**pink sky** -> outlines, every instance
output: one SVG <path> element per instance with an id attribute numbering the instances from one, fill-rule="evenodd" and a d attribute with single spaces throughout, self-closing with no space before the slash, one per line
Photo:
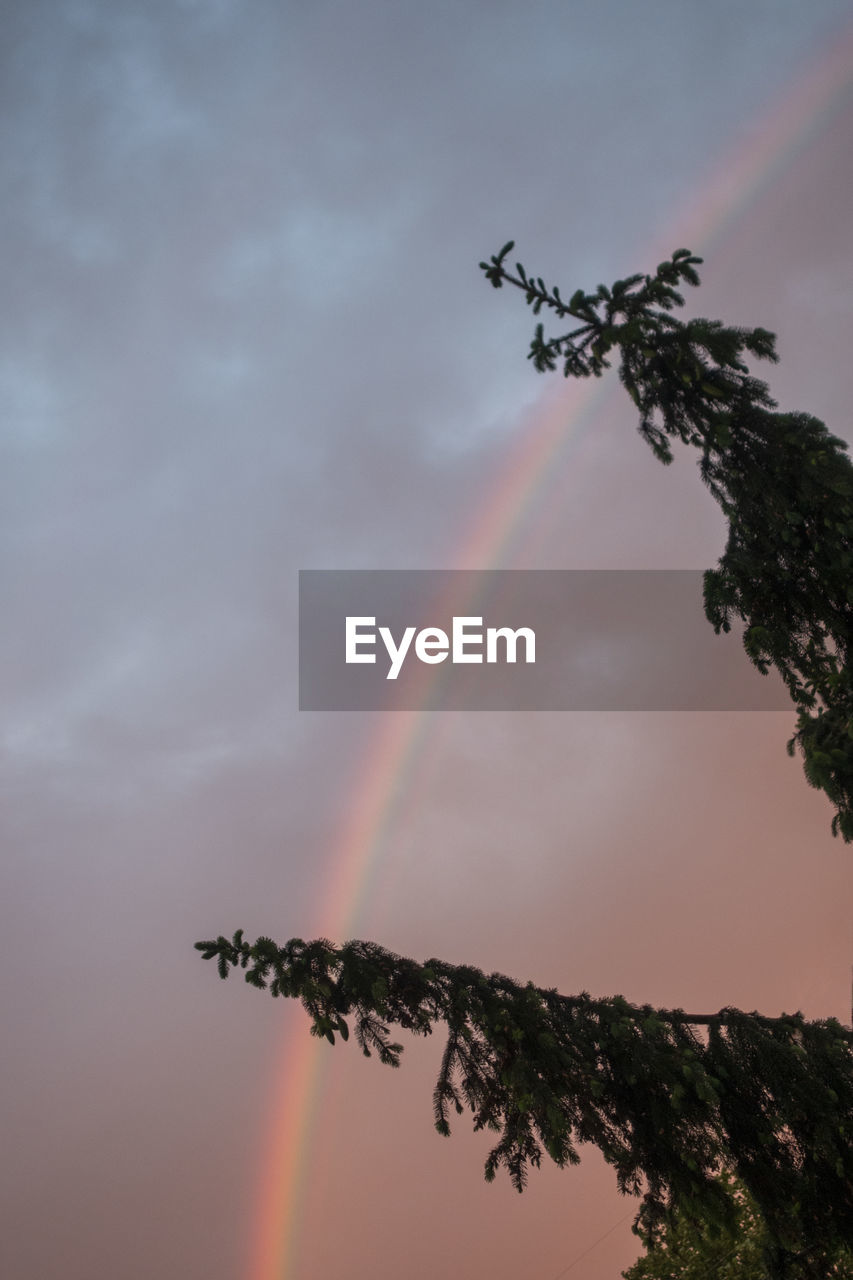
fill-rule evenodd
<path id="1" fill-rule="evenodd" d="M 550 448 L 559 382 L 536 379 L 524 357 L 531 324 L 518 296 L 490 291 L 475 266 L 511 235 L 526 266 L 569 291 L 645 269 L 697 227 L 695 203 L 791 100 L 799 149 L 785 151 L 748 203 L 708 236 L 694 312 L 776 331 L 781 363 L 768 377 L 782 407 L 813 412 L 850 439 L 852 65 L 828 111 L 813 120 L 799 90 L 850 37 L 847 3 L 668 6 L 519 5 L 409 7 L 320 5 L 311 15 L 225 0 L 205 6 L 78 3 L 60 18 L 39 1 L 7 17 L 4 171 L 8 305 L 0 372 L 5 600 L 2 640 L 5 1161 L 0 1266 L 8 1280 L 179 1277 L 183 1280 L 383 1280 L 390 1276 L 611 1280 L 638 1255 L 627 1204 L 594 1151 L 573 1171 L 542 1168 L 523 1196 L 481 1177 L 487 1141 L 461 1116 L 449 1141 L 433 1132 L 430 1094 L 442 1041 L 408 1042 L 398 1073 L 328 1045 L 294 1166 L 296 1231 L 270 1191 L 268 1162 L 309 1036 L 304 1012 L 219 980 L 191 949 L 195 939 L 238 928 L 279 938 L 341 929 L 421 960 L 433 954 L 552 986 L 708 1011 L 727 1005 L 850 1019 L 850 851 L 829 836 L 830 808 L 783 751 L 794 718 L 785 714 L 449 714 L 433 717 L 412 748 L 402 733 L 379 770 L 380 717 L 296 711 L 296 584 L 298 568 L 455 568 L 477 546 L 505 567 L 705 568 L 721 553 L 724 527 L 687 454 L 665 470 L 637 437 L 631 404 L 615 384 L 575 433 L 567 389 L 565 448 Z M 515 525 L 494 505 L 509 464 L 542 444 L 548 466 Z M 369 814 L 352 853 L 364 778 L 398 778 L 381 832 Z M 257 1265 L 285 1252 L 286 1270 Z"/>

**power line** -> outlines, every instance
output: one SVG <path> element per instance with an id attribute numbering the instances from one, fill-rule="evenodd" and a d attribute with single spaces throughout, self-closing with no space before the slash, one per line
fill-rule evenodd
<path id="1" fill-rule="evenodd" d="M 632 1215 L 633 1209 L 622 1217 L 602 1235 L 555 1276 L 552 1280 L 559 1280 L 575 1267 L 575 1265 L 586 1257 Z M 741 1242 L 736 1240 L 731 1249 L 720 1258 L 716 1259 L 715 1268 L 731 1260 L 741 1246 Z M 714 1273 L 709 1270 L 705 1273 L 709 1280 L 713 1280 Z"/>
<path id="2" fill-rule="evenodd" d="M 559 1280 L 575 1267 L 575 1265 L 590 1253 L 630 1217 L 631 1217 L 634 1211 L 633 1209 L 624 1215 L 610 1228 L 591 1245 L 579 1255 L 553 1278 L 553 1280 Z"/>

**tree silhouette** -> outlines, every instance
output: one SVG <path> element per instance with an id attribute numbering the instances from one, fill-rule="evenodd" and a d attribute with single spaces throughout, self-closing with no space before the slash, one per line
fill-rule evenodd
<path id="1" fill-rule="evenodd" d="M 731 1192 L 736 1205 L 736 1218 L 731 1230 L 712 1231 L 705 1223 L 699 1229 L 682 1215 L 677 1214 L 662 1246 L 652 1248 L 622 1274 L 624 1280 L 767 1280 L 770 1265 L 771 1247 L 766 1226 L 753 1199 L 731 1175 L 723 1173 L 719 1176 Z M 853 1250 L 843 1246 L 837 1258 L 823 1274 L 825 1280 L 853 1280 Z M 792 1263 L 791 1277 L 808 1276 L 808 1271 Z"/>
<path id="2" fill-rule="evenodd" d="M 620 1191 L 643 1196 L 634 1227 L 651 1249 L 683 1223 L 736 1231 L 742 1206 L 735 1184 L 720 1173 L 734 1172 L 759 1213 L 771 1280 L 826 1280 L 853 1231 L 853 1034 L 833 1019 L 811 1022 L 796 1014 L 773 1019 L 728 1008 L 711 1015 L 633 1006 L 621 997 L 570 996 L 433 959 L 421 965 L 366 942 L 245 941 L 240 931 L 195 945 L 225 978 L 237 966 L 254 987 L 301 1000 L 311 1017 L 313 1035 L 348 1038 L 350 1017 L 363 1053 L 397 1067 L 403 1047 L 388 1038 L 391 1024 L 423 1036 L 444 1022 L 448 1035 L 434 1095 L 436 1129 L 449 1134 L 449 1115 L 471 1109 L 474 1126 L 500 1135 L 486 1162 L 487 1180 L 503 1165 L 518 1190 L 545 1153 L 561 1166 L 578 1163 L 578 1143 L 594 1143 L 615 1168 Z M 832 832 L 853 840 L 853 470 L 842 443 L 809 414 L 776 412 L 765 384 L 749 374 L 744 354 L 776 361 L 773 334 L 700 319 L 682 321 L 671 313 L 684 302 L 678 284 L 698 285 L 697 258 L 681 248 L 652 275 L 637 275 L 589 295 L 579 290 L 567 301 L 518 264 L 514 275 L 504 267 L 512 242 L 481 266 L 493 286 L 516 285 L 538 316 L 543 307 L 578 326 L 550 339 L 539 322 L 528 354 L 537 369 L 579 377 L 600 376 L 618 351 L 620 380 L 640 411 L 640 432 L 663 463 L 671 461 L 673 439 L 700 449 L 700 474 L 729 520 L 728 544 L 717 568 L 705 574 L 705 612 L 717 631 L 742 618 L 746 651 L 761 672 L 778 669 L 799 712 L 789 751 L 801 750 L 809 783 L 824 790 L 835 807 Z"/>
<path id="3" fill-rule="evenodd" d="M 609 365 L 608 354 L 618 349 L 620 379 L 640 412 L 639 432 L 664 464 L 672 460 L 671 442 L 676 439 L 700 449 L 700 474 L 729 521 L 728 544 L 717 568 L 705 573 L 705 610 L 716 631 L 728 631 L 733 615 L 745 621 L 745 650 L 761 672 L 777 668 L 798 709 L 797 729 L 787 748 L 801 748 L 808 783 L 825 791 L 836 808 L 831 831 L 853 841 L 853 469 L 843 441 L 831 435 L 820 420 L 804 413 L 777 413 L 765 383 L 749 375 L 744 353 L 777 362 L 774 335 L 761 328 L 746 330 L 703 319 L 683 321 L 670 313 L 685 301 L 676 288 L 682 281 L 698 286 L 697 257 L 680 248 L 651 275 L 636 275 L 587 296 L 579 289 L 568 302 L 517 263 L 515 276 L 503 264 L 514 245 L 511 240 L 481 268 L 496 289 L 508 283 L 521 289 L 536 315 L 544 307 L 582 323 L 561 336 L 545 338 L 543 323 L 537 325 L 528 356 L 540 372 L 562 367 L 566 377 L 600 376 Z"/>

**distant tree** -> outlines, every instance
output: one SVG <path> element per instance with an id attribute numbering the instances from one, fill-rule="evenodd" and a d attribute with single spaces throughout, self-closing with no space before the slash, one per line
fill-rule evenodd
<path id="1" fill-rule="evenodd" d="M 624 1280 L 767 1280 L 771 1275 L 769 1256 L 771 1248 L 766 1227 L 752 1198 L 729 1174 L 722 1174 L 721 1179 L 731 1191 L 736 1207 L 736 1218 L 730 1229 L 716 1232 L 696 1226 L 679 1214 L 666 1233 L 664 1241 L 650 1250 L 622 1274 Z M 829 1280 L 853 1280 L 853 1250 L 843 1247 L 835 1261 L 822 1274 Z M 810 1274 L 792 1265 L 789 1273 L 793 1276 Z"/>
<path id="2" fill-rule="evenodd" d="M 594 1143 L 615 1168 L 620 1191 L 643 1196 L 634 1228 L 659 1261 L 661 1248 L 689 1230 L 738 1232 L 746 1202 L 761 1219 L 761 1243 L 769 1280 L 828 1280 L 853 1234 L 853 1034 L 833 1019 L 809 1023 L 799 1013 L 774 1019 L 729 1008 L 707 1015 L 633 1006 L 620 997 L 569 996 L 433 959 L 419 965 L 368 942 L 245 942 L 241 932 L 195 944 L 224 977 L 237 966 L 251 985 L 303 1001 L 316 1036 L 348 1038 L 350 1017 L 363 1052 L 397 1067 L 403 1047 L 389 1040 L 390 1024 L 421 1035 L 446 1023 L 447 1040 L 434 1095 L 436 1128 L 447 1135 L 450 1111 L 472 1110 L 475 1127 L 500 1134 L 485 1166 L 488 1180 L 504 1165 L 518 1190 L 545 1153 L 561 1166 L 579 1162 L 578 1144 Z M 618 349 L 620 378 L 640 411 L 640 431 L 661 461 L 669 462 L 673 438 L 700 449 L 700 473 L 729 520 L 728 543 L 718 568 L 705 573 L 705 612 L 718 631 L 743 618 L 745 649 L 762 672 L 777 667 L 799 712 L 789 751 L 801 748 L 808 782 L 824 790 L 836 808 L 832 831 L 853 840 L 853 469 L 841 443 L 810 415 L 776 413 L 765 384 L 749 376 L 743 353 L 775 361 L 774 335 L 699 319 L 683 322 L 669 314 L 683 303 L 677 284 L 698 284 L 697 258 L 680 249 L 651 276 L 636 275 L 589 295 L 579 290 L 567 302 L 518 264 L 514 276 L 504 268 L 513 241 L 481 266 L 494 286 L 516 285 L 537 314 L 545 307 L 580 324 L 563 335 L 548 339 L 538 324 L 529 355 L 540 372 L 561 366 L 566 376 L 600 376 Z M 723 1176 L 736 1174 L 749 1201 Z"/>

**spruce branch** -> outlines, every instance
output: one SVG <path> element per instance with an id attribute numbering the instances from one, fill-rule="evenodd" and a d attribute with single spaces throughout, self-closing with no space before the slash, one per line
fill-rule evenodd
<path id="1" fill-rule="evenodd" d="M 833 1019 L 809 1023 L 799 1013 L 773 1018 L 731 1009 L 700 1015 L 631 1004 L 620 996 L 594 999 L 586 993 L 571 996 L 432 958 L 421 965 L 369 942 L 289 941 L 280 948 L 266 937 L 250 945 L 240 932 L 195 944 L 205 959 L 216 959 L 222 977 L 239 967 L 251 985 L 300 1000 L 312 1019 L 312 1032 L 331 1041 L 348 1037 L 351 1018 L 362 1052 L 398 1067 L 403 1046 L 389 1039 L 392 1025 L 422 1036 L 443 1022 L 448 1033 L 433 1097 L 435 1125 L 440 1134 L 450 1134 L 450 1112 L 471 1111 L 475 1130 L 487 1128 L 500 1135 L 485 1164 L 487 1180 L 504 1166 L 518 1191 L 546 1153 L 561 1167 L 579 1162 L 578 1144 L 593 1143 L 615 1169 L 620 1191 L 643 1196 L 635 1227 L 647 1242 L 660 1239 L 675 1212 L 730 1226 L 735 1207 L 717 1175 L 722 1167 L 734 1171 L 755 1199 L 773 1242 L 792 1256 L 803 1249 L 833 1251 L 853 1230 L 853 1034 Z"/>
<path id="2" fill-rule="evenodd" d="M 799 713 L 788 753 L 800 748 L 808 783 L 824 791 L 836 809 L 830 829 L 848 842 L 853 840 L 853 470 L 844 441 L 830 434 L 820 420 L 803 412 L 779 413 L 765 383 L 750 375 L 747 356 L 777 362 L 774 335 L 762 328 L 744 329 L 701 318 L 684 321 L 670 313 L 684 303 L 679 285 L 698 286 L 701 259 L 680 248 L 651 275 L 635 275 L 589 295 L 578 289 L 568 303 L 518 264 L 514 275 L 503 265 L 513 241 L 481 267 L 495 288 L 507 283 L 522 290 L 535 315 L 544 307 L 584 321 L 581 327 L 550 338 L 537 323 L 528 356 L 539 372 L 554 371 L 561 360 L 565 377 L 601 376 L 613 351 L 619 355 L 619 378 L 640 413 L 639 431 L 661 462 L 670 463 L 674 439 L 700 450 L 699 473 L 728 520 L 728 543 L 716 569 L 705 572 L 705 613 L 717 632 L 730 630 L 733 617 L 745 622 L 744 647 L 761 674 L 777 669 Z"/>

